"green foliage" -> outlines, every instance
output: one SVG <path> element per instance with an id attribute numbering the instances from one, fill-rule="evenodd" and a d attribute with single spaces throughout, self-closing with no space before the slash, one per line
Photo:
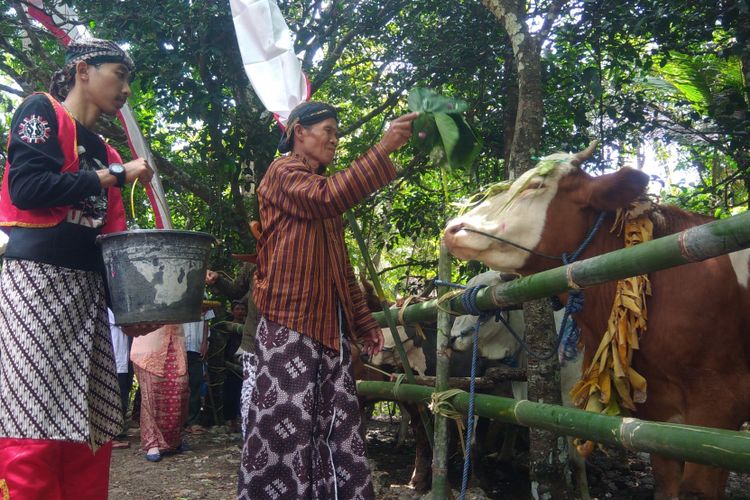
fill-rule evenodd
<path id="1" fill-rule="evenodd" d="M 416 87 L 409 93 L 408 100 L 408 105 L 410 110 L 426 113 L 445 114 L 458 114 L 466 112 L 469 108 L 468 103 L 463 100 L 440 95 L 428 89 Z"/>
<path id="2" fill-rule="evenodd" d="M 462 114 L 468 110 L 468 105 L 465 101 L 440 95 L 428 89 L 416 88 L 409 93 L 408 102 L 409 110 L 420 112 L 420 116 L 413 122 L 414 142 L 417 149 L 428 155 L 436 166 L 448 166 L 469 169 L 477 156 L 481 147 L 481 143 L 472 131 Z"/>
<path id="3" fill-rule="evenodd" d="M 403 168 L 398 180 L 354 209 L 390 292 L 409 293 L 436 275 L 438 240 L 446 220 L 458 211 L 457 201 L 507 178 L 505 161 L 516 130 L 517 61 L 502 25 L 480 2 L 419 0 L 365 0 L 354 2 L 280 1 L 279 5 L 295 35 L 295 48 L 311 81 L 315 99 L 332 102 L 340 110 L 342 138 L 332 171 L 343 168 L 379 140 L 388 121 L 410 108 L 424 111 L 414 128 L 427 134 L 391 156 Z M 664 198 L 701 212 L 723 216 L 747 205 L 748 157 L 748 93 L 741 80 L 742 61 L 750 61 L 750 24 L 740 2 L 686 2 L 674 0 L 626 0 L 617 4 L 585 1 L 567 4 L 555 21 L 546 40 L 539 40 L 544 118 L 541 141 L 533 155 L 580 150 L 594 137 L 606 145 L 595 166 L 610 167 L 614 156 L 639 148 L 646 141 L 678 148 L 678 162 L 671 168 L 692 173 L 693 184 L 665 186 Z M 258 217 L 249 178 L 257 185 L 275 155 L 279 129 L 252 91 L 241 64 L 227 2 L 132 0 L 113 2 L 78 0 L 69 2 L 94 34 L 126 44 L 137 65 L 130 103 L 157 159 L 176 227 L 210 232 L 225 242 L 214 255 L 213 267 L 232 267 L 231 253 L 251 252 L 254 243 L 247 230 L 247 219 Z M 9 2 L 0 0 L 0 84 L 24 94 L 46 88 L 50 75 L 62 63 L 62 50 L 52 36 L 23 20 Z M 17 96 L 0 86 L 0 137 L 4 142 Z M 135 223 L 152 228 L 154 223 L 143 188 L 134 188 Z M 103 131 L 123 154 L 128 150 L 116 124 L 106 122 Z M 475 263 L 459 263 L 453 279 L 461 281 L 480 270 Z M 518 12 L 529 26 L 542 10 Z M 436 163 L 452 165 L 444 173 L 434 168 Z M 419 88 L 406 99 L 407 89 Z"/>

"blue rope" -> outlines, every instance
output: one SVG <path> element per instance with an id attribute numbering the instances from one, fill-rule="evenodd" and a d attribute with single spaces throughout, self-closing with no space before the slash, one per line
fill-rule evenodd
<path id="1" fill-rule="evenodd" d="M 468 414 L 466 434 L 465 451 L 462 480 L 462 485 L 460 495 L 460 500 L 464 500 L 466 491 L 468 487 L 469 475 L 471 459 L 472 439 L 474 420 L 475 384 L 478 355 L 478 334 L 482 323 L 491 318 L 494 314 L 481 311 L 475 301 L 480 290 L 486 287 L 486 284 L 473 287 L 467 288 L 465 292 L 461 297 L 463 307 L 470 314 L 480 316 L 474 327 L 472 337 L 472 355 L 470 375 Z"/>
<path id="2" fill-rule="evenodd" d="M 587 247 L 601 226 L 607 213 L 605 212 L 601 212 L 585 238 L 578 248 L 573 254 L 569 256 L 565 253 L 561 254 L 561 259 L 564 265 L 566 265 L 578 259 L 580 255 Z"/>
<path id="3" fill-rule="evenodd" d="M 468 286 L 437 279 L 433 279 L 433 283 L 438 286 L 444 286 L 459 289 L 466 289 L 467 287 Z"/>

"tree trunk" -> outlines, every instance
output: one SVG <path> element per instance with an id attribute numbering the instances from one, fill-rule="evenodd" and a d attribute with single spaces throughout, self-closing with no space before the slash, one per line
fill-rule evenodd
<path id="1" fill-rule="evenodd" d="M 538 156 L 543 122 L 543 94 L 541 72 L 541 41 L 529 33 L 526 23 L 525 3 L 514 0 L 482 0 L 483 4 L 494 14 L 503 25 L 511 42 L 518 84 L 518 98 L 512 144 L 506 165 L 506 170 L 510 179 L 515 179 L 535 165 L 531 157 Z M 571 481 L 564 480 L 571 477 L 568 459 L 560 460 L 560 454 L 567 455 L 566 440 L 552 432 L 531 428 L 529 462 L 533 498 L 573 498 Z M 559 366 L 555 356 L 552 361 L 540 362 L 529 357 L 528 367 L 529 397 L 531 401 L 553 402 L 560 404 L 560 381 Z M 524 317 L 526 324 L 526 339 L 533 352 L 548 352 L 554 344 L 554 338 L 545 334 L 554 330 L 551 309 L 545 300 L 524 304 Z"/>
<path id="2" fill-rule="evenodd" d="M 543 109 L 540 58 L 540 49 L 538 41 L 528 34 L 523 37 L 517 51 L 514 46 L 518 79 L 518 105 L 516 115 L 515 132 L 509 162 L 509 169 L 513 180 L 535 165 L 531 158 L 538 155 L 543 121 Z"/>
<path id="3" fill-rule="evenodd" d="M 572 478 L 568 464 L 567 444 L 566 439 L 556 433 L 538 428 L 530 427 L 530 447 L 529 452 L 531 491 L 533 499 L 565 499 L 572 498 Z M 527 361 L 528 394 L 530 400 L 547 404 L 562 405 L 559 364 L 556 354 L 547 360 L 541 360 L 529 355 Z M 555 327 L 550 305 L 547 298 L 524 303 L 524 318 L 526 325 L 526 341 L 530 351 L 539 355 L 547 354 L 556 347 Z"/>
<path id="4" fill-rule="evenodd" d="M 503 148 L 504 166 L 507 178 L 511 178 L 508 168 L 510 164 L 510 158 L 514 137 L 516 118 L 516 114 L 518 107 L 518 84 L 517 75 L 515 69 L 515 63 L 512 52 L 508 52 L 505 57 L 504 68 L 505 79 L 507 83 L 506 106 L 503 112 L 504 137 Z"/>

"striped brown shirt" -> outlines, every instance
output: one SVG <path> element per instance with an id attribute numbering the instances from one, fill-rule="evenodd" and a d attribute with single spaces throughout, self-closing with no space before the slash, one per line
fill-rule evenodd
<path id="1" fill-rule="evenodd" d="M 277 158 L 269 167 L 257 191 L 262 228 L 262 234 L 257 246 L 258 254 L 256 277 L 253 295 L 259 313 L 268 319 L 302 333 L 332 349 L 339 349 L 337 303 L 341 303 L 350 335 L 354 338 L 379 327 L 372 317 L 356 280 L 344 242 L 342 214 L 391 181 L 397 173 L 383 148 L 377 144 L 348 168 L 327 177 L 316 171 L 299 156 L 292 154 Z"/>

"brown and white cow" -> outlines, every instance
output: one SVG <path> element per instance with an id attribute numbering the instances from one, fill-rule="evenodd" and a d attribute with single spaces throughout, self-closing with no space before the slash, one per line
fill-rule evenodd
<path id="1" fill-rule="evenodd" d="M 648 299 L 648 327 L 633 358 L 633 367 L 648 380 L 647 400 L 637 405 L 636 416 L 646 419 L 737 430 L 750 416 L 750 333 L 749 250 L 650 274 L 653 295 Z M 488 198 L 467 213 L 449 222 L 444 233 L 445 244 L 459 258 L 480 260 L 494 269 L 526 275 L 558 266 L 559 262 L 530 253 L 487 236 L 496 236 L 547 255 L 571 253 L 578 247 L 600 212 L 607 212 L 604 224 L 580 259 L 623 248 L 622 236 L 610 232 L 616 210 L 627 206 L 643 194 L 649 180 L 647 174 L 626 167 L 612 174 L 592 177 L 578 167 L 593 152 L 593 145 L 578 155 L 554 154 L 516 180 L 508 189 Z M 701 498 L 723 498 L 728 471 L 711 467 L 681 462 L 653 455 L 652 462 L 656 485 L 656 498 L 694 497 Z M 604 332 L 613 302 L 615 283 L 608 283 L 585 290 L 585 308 L 574 317 L 581 329 L 585 347 L 584 366 L 588 366 Z M 673 207 L 657 205 L 651 215 L 656 238 L 708 222 L 710 218 Z"/>

